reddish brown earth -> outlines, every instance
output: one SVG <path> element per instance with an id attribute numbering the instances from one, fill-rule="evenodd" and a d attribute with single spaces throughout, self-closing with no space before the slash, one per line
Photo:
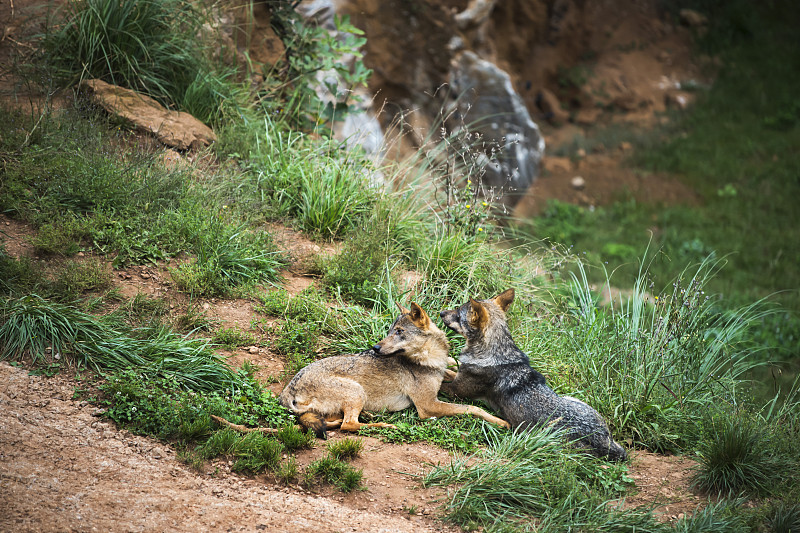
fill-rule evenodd
<path id="1" fill-rule="evenodd" d="M 353 464 L 364 471 L 366 491 L 345 495 L 323 487 L 311 491 L 295 485 L 283 486 L 267 476 L 248 477 L 232 473 L 227 462 L 212 463 L 200 474 L 184 465 L 169 446 L 119 429 L 101 417 L 93 416 L 96 407 L 73 398 L 75 388 L 85 385 L 69 371 L 51 378 L 29 375 L 27 368 L 0 363 L 0 531 L 363 531 L 456 531 L 441 521 L 437 502 L 446 494 L 440 490 L 423 489 L 414 475 L 428 471 L 432 464 L 450 461 L 448 452 L 426 444 L 394 445 L 366 437 L 364 452 Z M 663 107 L 663 89 L 657 89 L 661 76 L 681 80 L 697 72 L 687 58 L 688 41 L 643 10 L 622 19 L 603 1 L 606 10 L 595 12 L 593 21 L 568 21 L 575 32 L 592 25 L 596 54 L 589 88 L 614 87 L 639 99 L 631 112 L 621 113 L 618 104 L 594 117 L 595 124 L 541 125 L 548 143 L 548 153 L 579 135 L 588 135 L 592 126 L 620 118 L 650 124 Z M 667 202 L 693 202 L 696 196 L 673 177 L 637 174 L 621 165 L 627 153 L 626 147 L 608 146 L 602 151 L 563 159 L 545 158 L 545 172 L 517 209 L 523 217 L 538 211 L 548 197 L 589 205 L 603 204 L 626 188 L 638 198 Z M 625 498 L 625 505 L 657 505 L 655 512 L 668 521 L 693 512 L 705 499 L 690 491 L 691 459 L 633 451 L 629 471 L 636 484 Z M 217 320 L 216 327 L 236 327 L 261 337 L 259 345 L 224 354 L 235 367 L 247 360 L 261 367 L 256 376 L 277 393 L 283 385 L 273 379 L 280 374 L 285 362 L 269 348 L 269 333 L 250 324 L 256 315 L 250 300 L 213 299 L 197 302 L 198 309 Z M 186 312 L 188 300 L 174 289 L 166 265 L 148 265 L 113 271 L 113 283 L 127 299 L 140 293 L 166 299 L 174 316 Z M 37 23 L 25 18 L 39 1 L 0 2 L 0 65 L 9 66 L 13 57 L 29 58 L 34 49 L 23 38 Z M 284 287 L 293 295 L 315 282 L 308 274 L 309 261 L 317 254 L 335 253 L 335 249 L 311 241 L 288 227 L 276 225 L 267 228 L 292 256 L 292 264 L 284 273 Z M 30 240 L 36 233 L 29 226 L 0 215 L 0 242 L 13 257 L 30 257 L 45 264 L 52 259 L 34 257 Z M 555 66 L 577 53 L 563 40 L 550 46 L 538 45 L 549 86 L 557 82 Z M 1 68 L 0 83 L 4 101 L 24 105 L 28 100 L 14 97 L 8 68 Z M 512 43 L 508 51 L 498 50 L 510 69 L 520 65 L 511 48 L 526 49 L 527 43 Z M 297 455 L 300 466 L 322 455 L 323 446 Z M 585 178 L 587 184 L 580 192 L 569 184 L 576 174 Z M 523 69 L 516 83 L 521 84 L 529 73 Z M 494 24 L 502 35 L 502 15 Z M 164 159 L 173 160 L 180 157 L 168 151 Z"/>

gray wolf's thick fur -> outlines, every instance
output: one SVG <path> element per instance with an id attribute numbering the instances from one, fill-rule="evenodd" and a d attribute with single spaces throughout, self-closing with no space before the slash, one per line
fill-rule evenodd
<path id="1" fill-rule="evenodd" d="M 452 404 L 439 401 L 437 395 L 448 366 L 456 363 L 448 354 L 449 344 L 445 334 L 431 320 L 422 308 L 412 302 L 410 310 L 401 307 L 401 314 L 392 325 L 386 337 L 371 349 L 355 355 L 329 357 L 310 364 L 295 375 L 279 396 L 280 403 L 298 415 L 301 425 L 314 430 L 318 437 L 325 438 L 327 430 L 339 427 L 346 431 L 357 431 L 363 427 L 395 427 L 384 423 L 360 423 L 358 418 L 361 411 L 398 411 L 414 405 L 420 417 L 424 418 L 463 414 L 470 414 L 504 427 L 509 427 L 508 423 L 476 406 Z"/>
<path id="2" fill-rule="evenodd" d="M 611 436 L 608 426 L 596 410 L 580 400 L 567 396 L 560 396 L 548 386 L 543 375 L 531 367 L 528 356 L 517 347 L 508 328 L 505 312 L 513 301 L 515 292 L 511 288 L 492 299 L 479 301 L 473 299 L 457 308 L 440 312 L 445 325 L 466 338 L 466 344 L 459 358 L 459 368 L 457 374 L 449 372 L 441 390 L 448 394 L 463 398 L 483 399 L 515 428 L 531 425 L 549 424 L 564 431 L 567 438 L 594 455 L 614 461 L 626 460 L 626 452 Z"/>

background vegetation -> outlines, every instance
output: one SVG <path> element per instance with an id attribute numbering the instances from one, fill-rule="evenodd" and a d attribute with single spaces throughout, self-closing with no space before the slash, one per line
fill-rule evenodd
<path id="1" fill-rule="evenodd" d="M 778 67 L 797 55 L 797 40 L 788 38 L 793 18 L 778 11 L 782 4 L 712 3 L 714 25 L 702 45 L 725 59 L 718 83 L 671 129 L 638 139 L 637 165 L 681 174 L 706 197 L 702 207 L 657 209 L 626 200 L 592 213 L 557 203 L 533 227 L 547 242 L 507 243 L 484 211 L 473 216 L 470 188 L 432 210 L 439 180 L 430 167 L 374 167 L 357 153 L 346 151 L 317 126 L 332 117 L 301 81 L 319 65 L 298 63 L 269 72 L 272 99 L 252 94 L 206 56 L 214 38 L 195 39 L 199 13 L 182 2 L 134 3 L 89 0 L 72 4 L 44 38 L 41 69 L 52 69 L 65 86 L 90 73 L 158 96 L 169 105 L 198 113 L 217 127 L 220 140 L 211 153 L 219 164 L 205 168 L 165 169 L 154 151 L 89 110 L 79 108 L 29 117 L 5 109 L 0 115 L 0 209 L 36 229 L 36 251 L 55 256 L 50 269 L 0 250 L 0 357 L 24 362 L 37 372 L 52 373 L 74 365 L 94 370 L 96 389 L 84 395 L 107 408 L 106 415 L 123 427 L 173 443 L 187 463 L 200 467 L 219 455 L 232 458 L 237 472 L 270 472 L 278 481 L 327 482 L 347 491 L 359 488 L 362 475 L 345 461 L 359 452 L 357 441 L 334 449 L 300 473 L 291 451 L 314 444 L 292 424 L 292 418 L 254 378 L 252 364 L 233 370 L 216 353 L 214 343 L 229 345 L 252 340 L 239 332 L 214 329 L 213 321 L 191 306 L 185 315 L 171 318 L 163 301 L 138 297 L 125 301 L 112 288 L 102 262 L 77 261 L 79 252 L 109 259 L 117 266 L 168 260 L 175 286 L 190 297 L 246 297 L 258 305 L 251 332 L 263 333 L 261 318 L 279 318 L 268 345 L 287 360 L 287 376 L 318 357 L 364 350 L 381 337 L 407 293 L 398 280 L 410 269 L 422 278 L 413 299 L 431 312 L 462 303 L 468 296 L 489 297 L 512 285 L 518 292 L 508 318 L 515 338 L 555 389 L 595 405 L 627 447 L 691 454 L 700 461 L 695 484 L 717 502 L 669 527 L 654 520 L 648 509 L 623 509 L 615 504 L 630 488 L 626 465 L 611 466 L 573 451 L 556 434 L 498 431 L 471 419 L 419 420 L 413 412 L 374 415 L 399 429 L 368 431 L 390 441 L 428 440 L 464 455 L 432 471 L 423 482 L 451 487 L 445 510 L 453 522 L 490 531 L 540 530 L 689 531 L 790 530 L 800 514 L 799 398 L 797 383 L 765 399 L 748 385 L 747 374 L 767 360 L 797 352 L 796 293 L 781 294 L 778 308 L 761 301 L 769 292 L 797 286 L 796 211 L 790 202 L 798 185 L 798 105 L 790 83 L 799 74 Z M 320 284 L 293 297 L 275 287 L 284 259 L 264 227 L 273 219 L 295 226 L 313 238 L 343 241 L 341 255 L 319 261 Z M 286 44 L 306 47 L 325 64 L 335 64 L 341 50 L 312 28 L 285 33 Z M 589 281 L 629 288 L 629 298 L 603 307 Z M 397 192 L 369 187 L 369 173 L 379 170 L 390 179 L 402 175 L 406 188 Z M 275 427 L 279 433 L 239 432 L 215 424 L 212 414 L 241 425 Z M 654 212 L 665 231 L 648 247 L 639 230 Z M 303 27 L 290 9 L 276 10 L 278 27 Z M 137 21 L 152 14 L 174 22 L 171 33 Z M 190 99 L 202 93 L 197 87 L 213 88 L 203 114 Z M 584 260 L 563 252 L 559 242 L 588 251 Z M 183 60 L 203 78 L 183 78 Z M 617 243 L 614 255 L 596 243 Z M 349 75 L 364 80 L 363 65 Z M 174 52 L 184 38 L 194 45 Z M 463 342 L 453 335 L 454 355 Z"/>

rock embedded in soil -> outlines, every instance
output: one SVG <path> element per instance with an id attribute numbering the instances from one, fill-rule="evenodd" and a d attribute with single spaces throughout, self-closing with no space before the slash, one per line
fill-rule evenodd
<path id="1" fill-rule="evenodd" d="M 108 113 L 132 125 L 137 130 L 152 134 L 161 142 L 166 145 L 182 151 L 199 149 L 216 141 L 216 136 L 210 128 L 188 113 L 168 110 L 155 100 L 147 96 L 125 88 L 110 84 L 98 79 L 81 81 L 80 89 L 90 100 L 100 106 Z"/>

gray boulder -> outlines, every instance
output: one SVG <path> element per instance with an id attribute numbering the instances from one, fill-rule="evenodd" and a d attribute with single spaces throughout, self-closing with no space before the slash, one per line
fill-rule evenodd
<path id="1" fill-rule="evenodd" d="M 520 197 L 530 186 L 538 176 L 540 164 L 545 148 L 545 143 L 537 124 L 533 122 L 519 94 L 514 90 L 509 75 L 494 64 L 479 57 L 471 51 L 464 51 L 454 58 L 450 74 L 450 85 L 455 107 L 448 125 L 452 131 L 466 127 L 471 133 L 480 135 L 482 148 L 476 144 L 473 149 L 483 149 L 486 163 L 483 179 L 483 187 L 494 188 L 502 203 L 510 207 L 516 204 Z"/>

